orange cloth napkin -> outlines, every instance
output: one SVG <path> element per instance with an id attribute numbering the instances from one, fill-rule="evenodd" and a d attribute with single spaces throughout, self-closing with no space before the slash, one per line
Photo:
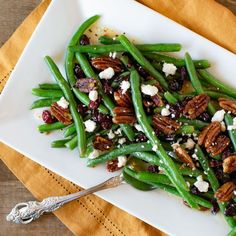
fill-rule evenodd
<path id="1" fill-rule="evenodd" d="M 77 201 L 71 202 L 55 212 L 55 215 L 76 235 L 123 235 L 138 235 L 146 236 L 151 235 L 164 236 L 165 234 L 101 199 L 93 195 L 90 195 Z M 140 0 L 140 2 L 167 16 L 226 48 L 236 53 L 236 17 L 228 10 L 219 4 L 212 0 L 147 0 Z M 31 191 L 34 196 L 40 200 L 48 196 L 55 195 L 62 195 L 71 193 L 80 190 L 81 188 L 48 170 L 12 149 L 1 143 L 0 144 L 0 158 L 25 186 Z M 14 67 L 18 60 L 20 55 L 40 19 L 50 3 L 50 0 L 44 0 L 25 20 L 22 24 L 0 50 L 0 92 L 1 92 Z"/>

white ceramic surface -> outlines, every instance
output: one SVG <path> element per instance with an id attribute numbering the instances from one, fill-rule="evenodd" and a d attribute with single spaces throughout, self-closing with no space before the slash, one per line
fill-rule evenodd
<path id="1" fill-rule="evenodd" d="M 43 60 L 44 55 L 51 55 L 62 69 L 64 75 L 63 63 L 66 46 L 70 37 L 79 25 L 86 19 L 95 14 L 102 14 L 99 24 L 107 26 L 119 32 L 125 32 L 131 37 L 147 43 L 158 42 L 175 42 L 183 44 L 182 56 L 185 51 L 189 51 L 194 58 L 208 58 L 213 64 L 211 71 L 220 79 L 235 87 L 236 87 L 236 59 L 235 55 L 159 14 L 131 0 L 121 0 L 117 1 L 105 0 L 53 0 L 51 4 L 34 33 L 12 74 L 0 98 L 0 140 L 42 165 L 81 186 L 86 188 L 105 180 L 111 175 L 101 165 L 97 168 L 86 168 L 86 159 L 80 159 L 75 151 L 71 152 L 65 149 L 50 149 L 50 142 L 62 136 L 56 132 L 48 135 L 40 134 L 36 129 L 37 122 L 33 117 L 33 112 L 29 108 L 34 98 L 31 94 L 31 89 L 39 83 L 50 81 L 50 76 Z M 135 216 L 172 235 L 186 236 L 209 235 L 219 236 L 226 235 L 229 229 L 221 215 L 214 216 L 208 213 L 194 211 L 184 206 L 180 200 L 161 191 L 143 192 L 134 189 L 126 184 L 115 189 L 103 191 L 97 195 Z"/>

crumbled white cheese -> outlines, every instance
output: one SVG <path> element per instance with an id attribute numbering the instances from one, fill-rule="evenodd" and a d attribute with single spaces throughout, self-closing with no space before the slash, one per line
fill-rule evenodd
<path id="1" fill-rule="evenodd" d="M 228 125 L 227 128 L 227 130 L 235 130 L 236 128 L 236 126 L 234 125 Z"/>
<path id="2" fill-rule="evenodd" d="M 127 161 L 127 157 L 125 156 L 118 156 L 118 164 L 117 165 L 119 168 L 125 166 L 125 165 Z"/>
<path id="3" fill-rule="evenodd" d="M 115 59 L 117 54 L 117 52 L 114 52 L 112 56 L 113 59 Z"/>
<path id="4" fill-rule="evenodd" d="M 211 120 L 212 122 L 219 121 L 217 122 L 222 122 L 224 118 L 225 112 L 223 109 L 221 110 L 216 111 Z"/>
<path id="5" fill-rule="evenodd" d="M 224 121 L 221 121 L 221 131 L 224 132 L 226 131 L 226 126 Z"/>
<path id="6" fill-rule="evenodd" d="M 209 183 L 203 180 L 202 175 L 201 175 L 197 177 L 197 180 L 194 184 L 200 192 L 207 192 L 209 187 Z"/>
<path id="7" fill-rule="evenodd" d="M 158 150 L 158 146 L 156 145 L 155 144 L 152 148 L 152 150 L 156 152 Z"/>
<path id="8" fill-rule="evenodd" d="M 135 127 L 137 131 L 142 132 L 143 132 L 143 130 L 141 126 L 142 125 L 140 125 L 136 123 L 135 122 L 134 127 Z"/>
<path id="9" fill-rule="evenodd" d="M 190 150 L 194 148 L 195 144 L 195 143 L 190 137 L 189 139 L 188 137 L 187 142 L 184 143 L 184 147 Z"/>
<path id="10" fill-rule="evenodd" d="M 113 132 L 118 135 L 122 135 L 122 130 L 123 129 L 119 128 L 115 131 Z"/>
<path id="11" fill-rule="evenodd" d="M 99 73 L 100 80 L 101 79 L 111 79 L 114 75 L 115 73 L 113 68 L 112 67 L 108 67 L 108 68 Z"/>
<path id="12" fill-rule="evenodd" d="M 88 158 L 91 159 L 95 159 L 97 157 L 101 154 L 101 151 L 96 149 L 95 149 L 89 154 Z"/>
<path id="13" fill-rule="evenodd" d="M 162 70 L 165 74 L 167 78 L 168 75 L 174 75 L 176 72 L 177 68 L 174 64 L 170 63 L 164 63 L 163 66 Z"/>
<path id="14" fill-rule="evenodd" d="M 107 135 L 108 135 L 109 140 L 110 139 L 112 139 L 116 136 L 115 135 L 112 130 L 110 130 Z"/>
<path id="15" fill-rule="evenodd" d="M 63 97 L 62 96 L 58 102 L 57 100 L 57 104 L 64 109 L 67 109 L 69 105 L 69 102 Z"/>
<path id="16" fill-rule="evenodd" d="M 170 112 L 168 108 L 166 107 L 164 108 L 162 108 L 161 113 L 162 116 L 169 116 L 170 114 Z"/>
<path id="17" fill-rule="evenodd" d="M 120 138 L 118 141 L 118 143 L 122 145 L 123 144 L 126 142 L 126 138 Z"/>
<path id="18" fill-rule="evenodd" d="M 84 123 L 85 127 L 85 131 L 89 132 L 93 132 L 94 131 L 96 127 L 96 123 L 93 121 L 89 119 L 90 120 L 85 121 Z"/>
<path id="19" fill-rule="evenodd" d="M 193 159 L 198 160 L 198 157 L 195 152 L 192 156 Z"/>
<path id="20" fill-rule="evenodd" d="M 235 194 L 233 195 L 236 195 L 236 191 L 232 192 Z"/>
<path id="21" fill-rule="evenodd" d="M 122 89 L 122 94 L 125 94 L 126 92 L 130 87 L 130 82 L 125 80 L 123 80 L 120 85 L 121 91 Z"/>
<path id="22" fill-rule="evenodd" d="M 158 88 L 156 86 L 150 85 L 146 84 L 148 85 L 142 84 L 141 86 L 141 90 L 143 94 L 147 95 L 152 96 L 156 95 L 158 92 Z"/>
<path id="23" fill-rule="evenodd" d="M 178 141 L 175 143 L 174 143 L 171 145 L 174 150 L 178 148 L 180 146 L 178 142 Z"/>
<path id="24" fill-rule="evenodd" d="M 90 100 L 95 102 L 98 98 L 98 92 L 95 90 L 93 90 L 89 92 L 89 98 Z"/>

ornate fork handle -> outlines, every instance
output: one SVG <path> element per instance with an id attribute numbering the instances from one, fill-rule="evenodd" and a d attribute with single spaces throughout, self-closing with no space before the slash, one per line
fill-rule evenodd
<path id="1" fill-rule="evenodd" d="M 113 177 L 100 184 L 97 185 L 86 190 L 81 191 L 71 194 L 63 196 L 58 196 L 45 198 L 43 201 L 39 202 L 35 201 L 31 201 L 17 204 L 6 217 L 7 221 L 12 221 L 19 224 L 19 223 L 26 224 L 27 224 L 40 217 L 43 213 L 52 212 L 56 210 L 62 206 L 66 203 L 95 192 L 106 189 L 111 188 L 118 186 L 123 182 L 123 178 L 122 173 L 121 175 Z"/>

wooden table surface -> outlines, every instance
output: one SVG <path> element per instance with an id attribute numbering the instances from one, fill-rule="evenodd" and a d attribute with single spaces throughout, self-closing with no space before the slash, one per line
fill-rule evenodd
<path id="1" fill-rule="evenodd" d="M 13 236 L 18 236 L 25 235 L 29 236 L 33 235 L 56 236 L 68 236 L 73 234 L 52 214 L 46 215 L 38 220 L 28 225 L 17 225 L 10 223 L 5 220 L 6 215 L 13 206 L 17 203 L 23 201 L 34 199 L 32 195 L 16 178 L 6 167 L 0 159 L 0 236 L 4 236 L 8 235 Z M 40 2 L 40 0 L 0 0 L 0 46 L 2 46 L 6 40 L 7 40 L 17 27 L 23 20 Z M 228 7 L 236 14 L 236 0 L 217 0 L 221 3 Z"/>

